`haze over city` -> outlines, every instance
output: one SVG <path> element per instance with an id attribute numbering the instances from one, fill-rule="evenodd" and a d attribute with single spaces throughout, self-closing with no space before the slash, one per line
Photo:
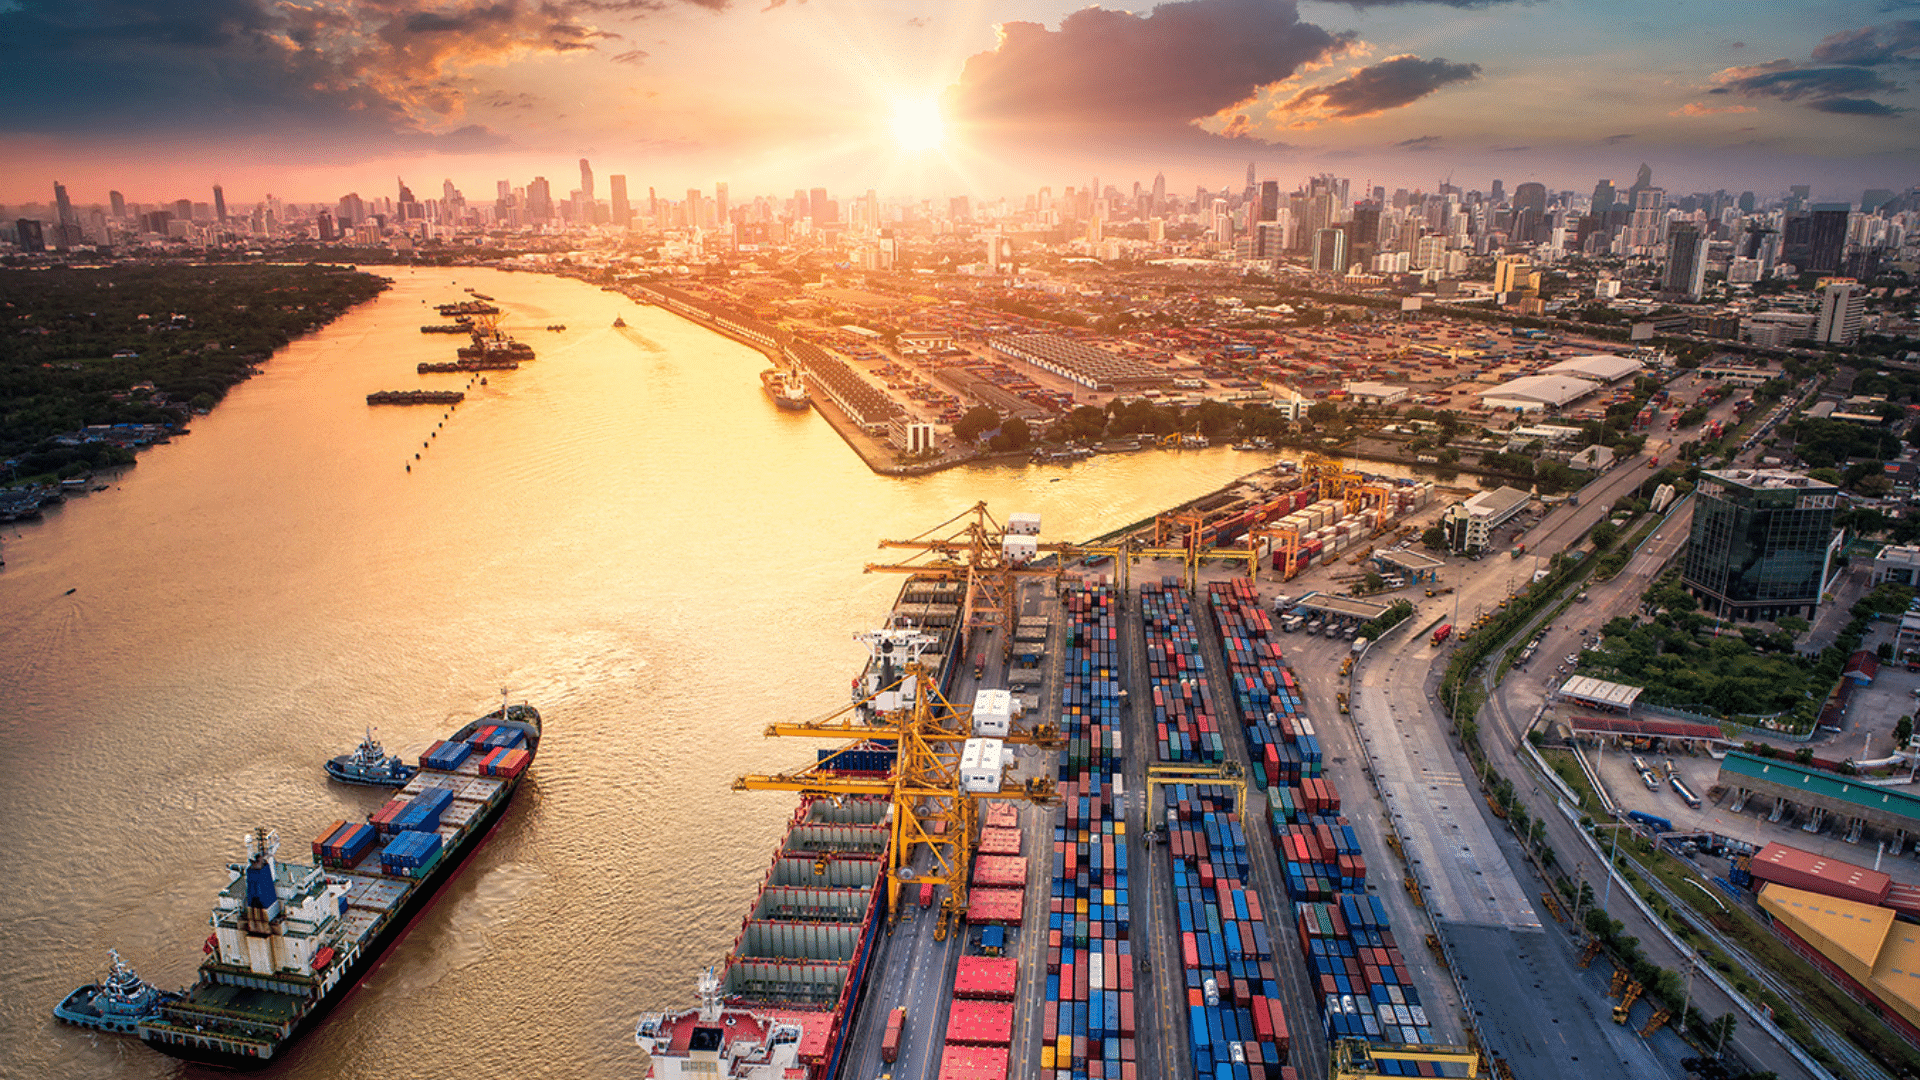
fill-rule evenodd
<path id="1" fill-rule="evenodd" d="M 1754 189 L 1764 197 L 1804 183 L 1816 198 L 1857 199 L 1862 189 L 1909 187 L 1920 153 L 1907 102 L 1920 44 L 1913 4 L 1539 4 L 1486 0 L 1355 0 L 1349 4 L 1212 0 L 1107 8 L 1044 0 L 998 3 L 727 2 L 723 0 L 464 0 L 432 5 L 350 0 L 302 5 L 236 0 L 73 6 L 42 0 L 0 0 L 0 32 L 15 45 L 0 76 L 8 154 L 0 169 L 0 202 L 44 201 L 54 178 L 89 205 L 116 188 L 141 201 L 199 194 L 218 181 L 233 199 L 328 200 L 404 177 L 417 187 L 488 191 L 498 178 L 562 174 L 578 156 L 664 192 L 728 182 L 736 192 L 784 192 L 803 185 L 919 198 L 1012 196 L 1096 173 L 1124 182 L 1164 171 L 1172 189 L 1235 183 L 1249 160 L 1265 178 L 1334 173 L 1390 188 L 1532 182 L 1584 191 L 1599 177 L 1628 178 L 1645 161 L 1669 189 Z"/>

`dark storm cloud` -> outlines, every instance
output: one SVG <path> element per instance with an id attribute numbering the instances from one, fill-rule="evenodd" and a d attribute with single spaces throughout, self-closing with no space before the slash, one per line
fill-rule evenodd
<path id="1" fill-rule="evenodd" d="M 1363 69 L 1333 83 L 1301 91 L 1284 106 L 1289 111 L 1317 111 L 1343 120 L 1364 117 L 1409 104 L 1449 84 L 1476 79 L 1481 69 L 1477 64 L 1455 64 L 1441 58 L 1424 60 L 1411 56 L 1399 56 Z"/>
<path id="2" fill-rule="evenodd" d="M 1259 89 L 1293 75 L 1302 65 L 1345 52 L 1354 39 L 1299 20 L 1292 0 L 1188 0 L 1157 5 L 1145 16 L 1090 6 L 1070 14 L 1055 31 L 1028 21 L 1002 24 L 997 48 L 969 57 L 958 82 L 948 92 L 949 115 L 986 136 L 1028 141 L 1088 140 L 1110 135 L 1217 139 L 1190 125 L 1252 98 Z"/>
<path id="3" fill-rule="evenodd" d="M 1814 110 L 1834 114 L 1872 116 L 1889 116 L 1910 111 L 1903 107 L 1894 107 L 1871 99 L 1857 98 L 1831 98 L 1813 102 L 1808 106 Z"/>
<path id="4" fill-rule="evenodd" d="M 1905 61 L 1910 62 L 1920 61 L 1920 20 L 1901 20 L 1882 26 L 1872 26 L 1832 34 L 1822 40 L 1811 55 L 1815 61 L 1826 64 L 1872 66 Z"/>
<path id="5" fill-rule="evenodd" d="M 586 52 L 612 36 L 587 22 L 593 13 L 646 11 L 662 6 L 658 0 L 454 0 L 429 5 L 406 0 L 343 0 L 325 5 L 256 0 L 95 0 L 81 5 L 63 0 L 8 0 L 0 5 L 0 38 L 34 45 L 12 51 L 0 69 L 0 95 L 8 104 L 3 130 L 95 134 L 152 134 L 245 128 L 249 135 L 269 138 L 381 142 L 458 152 L 501 145 L 502 136 L 476 125 L 457 127 L 467 103 L 456 79 L 466 69 L 528 55 Z M 674 0 L 706 7 L 704 0 Z"/>

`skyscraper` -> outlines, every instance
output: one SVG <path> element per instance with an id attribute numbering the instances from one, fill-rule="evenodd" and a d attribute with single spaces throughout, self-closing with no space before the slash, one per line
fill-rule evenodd
<path id="1" fill-rule="evenodd" d="M 1614 205 L 1616 198 L 1613 182 L 1609 179 L 1600 179 L 1596 183 L 1592 197 L 1591 211 L 1596 214 L 1603 213 Z"/>
<path id="2" fill-rule="evenodd" d="M 82 239 L 79 220 L 71 204 L 66 188 L 56 181 L 54 187 L 57 217 L 55 228 L 54 244 L 57 250 L 65 250 L 80 243 Z"/>
<path id="3" fill-rule="evenodd" d="M 590 204 L 595 198 L 594 178 L 588 159 L 580 158 L 579 165 L 581 182 L 580 189 L 584 200 Z"/>
<path id="4" fill-rule="evenodd" d="M 627 190 L 627 177 L 623 174 L 614 174 L 609 177 L 610 185 L 611 221 L 616 227 L 625 228 L 630 223 L 632 216 Z"/>
<path id="5" fill-rule="evenodd" d="M 1505 196 L 1503 181 L 1498 178 L 1494 178 L 1491 183 L 1488 197 L 1489 201 L 1497 205 L 1502 201 Z"/>
<path id="6" fill-rule="evenodd" d="M 529 220 L 533 223 L 546 223 L 553 217 L 553 206 L 549 181 L 541 176 L 536 176 L 527 187 L 527 208 Z"/>
<path id="7" fill-rule="evenodd" d="M 1667 242 L 1668 259 L 1664 281 L 1665 292 L 1697 299 L 1703 290 L 1706 255 L 1707 236 L 1691 222 L 1678 222 L 1671 227 Z"/>
<path id="8" fill-rule="evenodd" d="M 1316 272 L 1342 274 L 1346 272 L 1347 267 L 1346 258 L 1347 254 L 1346 235 L 1345 230 L 1334 228 L 1323 228 L 1316 231 L 1312 257 L 1312 270 Z"/>
<path id="9" fill-rule="evenodd" d="M 728 186 L 726 182 L 717 182 L 715 186 L 715 208 L 716 226 L 724 231 L 730 224 L 729 209 Z"/>
<path id="10" fill-rule="evenodd" d="M 227 222 L 228 216 L 223 190 L 220 184 L 214 184 L 213 189 L 213 198 L 216 221 L 223 224 Z"/>
<path id="11" fill-rule="evenodd" d="M 1809 227 L 1807 263 L 1802 269 L 1820 273 L 1831 273 L 1840 269 L 1846 246 L 1851 205 L 1846 203 L 1816 203 L 1812 208 L 1809 218 Z"/>
<path id="12" fill-rule="evenodd" d="M 44 252 L 46 248 L 42 223 L 34 219 L 21 218 L 16 220 L 16 244 L 22 252 Z"/>
<path id="13" fill-rule="evenodd" d="M 1833 555 L 1833 523 L 1838 489 L 1833 485 L 1783 470 L 1733 469 L 1701 473 L 1682 580 L 1716 616 L 1739 620 L 1772 619 L 1791 614 L 1811 617 L 1819 601 Z"/>
<path id="14" fill-rule="evenodd" d="M 109 192 L 111 211 L 114 218 L 118 220 L 126 218 L 127 212 L 126 203 L 123 194 L 115 189 Z"/>
<path id="15" fill-rule="evenodd" d="M 813 224 L 816 229 L 824 229 L 830 223 L 827 192 L 826 188 L 813 188 L 808 193 L 808 210 Z"/>
<path id="16" fill-rule="evenodd" d="M 1166 207 L 1166 179 L 1163 172 L 1157 173 L 1152 184 L 1151 211 L 1157 215 L 1163 213 Z"/>
<path id="17" fill-rule="evenodd" d="M 1280 200 L 1279 182 L 1274 180 L 1262 181 L 1260 186 L 1258 214 L 1255 221 L 1268 222 L 1277 220 Z"/>
<path id="18" fill-rule="evenodd" d="M 1850 279 L 1831 279 L 1821 288 L 1821 302 L 1813 340 L 1825 344 L 1853 344 L 1857 339 L 1863 317 L 1865 296 L 1857 281 Z"/>

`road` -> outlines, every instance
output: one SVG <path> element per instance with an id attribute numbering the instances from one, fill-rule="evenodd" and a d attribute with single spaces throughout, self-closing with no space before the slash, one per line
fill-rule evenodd
<path id="1" fill-rule="evenodd" d="M 1538 626 L 1551 625 L 1529 670 L 1512 671 L 1493 691 L 1480 715 L 1483 745 L 1493 769 L 1512 780 L 1530 816 L 1541 823 L 1539 838 L 1575 864 L 1575 875 L 1602 893 L 1605 875 L 1597 860 L 1582 858 L 1589 850 L 1577 826 L 1558 810 L 1552 787 L 1532 781 L 1533 771 L 1517 757 L 1524 733 L 1558 679 L 1552 666 L 1564 666 L 1563 655 L 1577 651 L 1583 629 L 1594 633 L 1611 618 L 1636 612 L 1644 589 L 1684 545 L 1692 511 L 1691 500 L 1676 508 L 1612 581 L 1586 585 L 1589 601 L 1572 605 L 1556 619 L 1550 607 L 1513 639 L 1516 645 L 1524 643 Z M 1786 1080 L 1810 1080 L 1811 1074 L 1765 1032 L 1743 1022 L 1731 1038 L 1730 1047 L 1745 1060 Z M 1687 962 L 1631 902 L 1615 897 L 1607 912 L 1624 924 L 1625 932 L 1639 939 L 1645 956 L 1664 967 L 1680 971 Z M 1734 1002 L 1705 979 L 1693 980 L 1694 1003 L 1710 1018 L 1738 1010 Z M 1487 661 L 1486 672 L 1497 669 L 1497 656 Z M 1522 860 L 1514 872 L 1531 873 Z M 1516 1074 L 1528 1076 L 1515 1062 Z"/>

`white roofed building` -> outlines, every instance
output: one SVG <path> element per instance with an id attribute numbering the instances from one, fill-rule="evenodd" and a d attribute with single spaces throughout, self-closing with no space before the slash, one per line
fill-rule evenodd
<path id="1" fill-rule="evenodd" d="M 1482 406 L 1490 410 L 1533 411 L 1562 407 L 1598 391 L 1599 384 L 1591 380 L 1560 375 L 1542 374 L 1515 379 L 1481 392 Z"/>
<path id="2" fill-rule="evenodd" d="M 1542 374 L 1578 377 L 1608 384 L 1619 382 L 1644 370 L 1646 365 L 1638 360 L 1610 354 L 1589 354 L 1566 359 L 1542 369 Z"/>

